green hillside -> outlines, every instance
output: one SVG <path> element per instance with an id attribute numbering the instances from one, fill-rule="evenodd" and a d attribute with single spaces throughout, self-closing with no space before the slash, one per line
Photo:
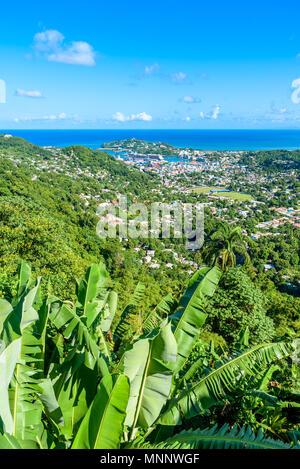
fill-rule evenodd
<path id="1" fill-rule="evenodd" d="M 121 275 L 119 288 L 129 292 L 134 288 L 134 280 L 138 274 L 148 278 L 148 282 L 153 283 L 157 272 L 148 272 L 141 263 L 140 256 L 134 251 L 135 243 L 129 243 L 123 253 L 124 246 L 118 238 L 106 241 L 100 240 L 96 233 L 97 218 L 96 211 L 99 202 L 116 199 L 116 190 L 130 197 L 149 197 L 149 190 L 155 186 L 152 178 L 104 153 L 77 146 L 71 147 L 61 150 L 45 150 L 18 138 L 6 138 L 2 136 L 0 140 L 0 239 L 0 283 L 4 289 L 14 288 L 16 270 L 21 259 L 30 262 L 34 275 L 42 275 L 45 285 L 49 280 L 56 291 L 65 297 L 74 295 L 76 282 L 76 278 L 80 277 L 90 263 L 105 259 L 112 275 Z M 160 297 L 159 286 L 153 286 L 153 290 L 147 295 L 150 305 Z M 165 278 L 161 283 L 162 291 L 167 293 L 172 286 L 172 281 L 168 286 Z"/>

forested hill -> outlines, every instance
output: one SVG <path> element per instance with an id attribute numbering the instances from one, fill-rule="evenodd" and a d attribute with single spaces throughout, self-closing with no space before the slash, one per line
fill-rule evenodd
<path id="1" fill-rule="evenodd" d="M 128 189 L 136 193 L 142 188 L 146 188 L 152 183 L 152 176 L 144 174 L 120 161 L 115 160 L 115 158 L 104 152 L 97 151 L 81 146 L 71 146 L 63 149 L 57 148 L 47 148 L 39 147 L 23 139 L 16 137 L 3 134 L 0 137 L 0 157 L 6 157 L 10 159 L 17 165 L 24 163 L 31 169 L 41 172 L 48 172 L 61 173 L 69 176 L 73 178 L 93 178 L 94 180 L 101 181 L 105 188 L 116 188 L 116 182 L 120 187 L 125 184 Z"/>
<path id="2" fill-rule="evenodd" d="M 96 210 L 98 203 L 108 199 L 113 200 L 119 192 L 133 198 L 138 194 L 142 196 L 148 193 L 153 184 L 151 176 L 146 175 L 105 153 L 78 146 L 61 149 L 52 148 L 44 149 L 19 138 L 0 136 L 0 285 L 10 288 L 20 260 L 24 259 L 31 263 L 35 275 L 42 275 L 46 283 L 50 279 L 54 288 L 67 297 L 74 289 L 74 279 L 82 275 L 88 265 L 110 255 L 96 234 L 97 217 Z M 114 244 L 114 252 L 120 252 L 122 248 L 117 239 Z M 73 279 L 72 285 L 69 278 Z"/>
<path id="3" fill-rule="evenodd" d="M 141 185 L 145 186 L 151 182 L 151 177 L 134 168 L 131 167 L 121 161 L 117 161 L 113 156 L 101 151 L 94 151 L 87 147 L 75 145 L 77 146 L 71 146 L 62 150 L 62 154 L 74 161 L 73 162 L 74 166 L 78 165 L 79 168 L 84 171 L 90 171 L 95 175 L 99 174 L 100 178 L 103 173 L 109 175 L 112 180 L 116 177 L 118 181 L 126 180 L 128 183 L 136 185 Z"/>
<path id="4" fill-rule="evenodd" d="M 51 152 L 48 150 L 33 144 L 29 142 L 24 139 L 17 137 L 4 134 L 3 133 L 0 137 L 0 155 L 2 156 L 9 155 L 13 155 L 22 158 L 30 157 L 38 155 L 44 157 L 51 157 Z"/>
<path id="5" fill-rule="evenodd" d="M 254 151 L 245 153 L 240 160 L 240 163 L 246 165 L 250 167 L 258 166 L 265 169 L 278 170 L 293 168 L 300 168 L 300 150 L 291 151 L 289 150 L 269 150 L 267 151 Z"/>

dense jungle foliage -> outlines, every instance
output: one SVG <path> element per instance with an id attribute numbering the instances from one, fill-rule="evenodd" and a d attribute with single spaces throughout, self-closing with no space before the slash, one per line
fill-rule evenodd
<path id="1" fill-rule="evenodd" d="M 284 338 L 249 344 L 250 330 L 245 326 L 227 351 L 220 345 L 215 348 L 213 339 L 208 345 L 198 337 L 207 317 L 207 300 L 215 295 L 223 272 L 217 267 L 203 267 L 190 278 L 184 293 L 177 302 L 170 294 L 161 300 L 155 309 L 143 316 L 140 309 L 146 286 L 139 282 L 116 324 L 112 326 L 117 308 L 118 294 L 108 286 L 109 275 L 103 263 L 92 265 L 77 286 L 77 294 L 75 303 L 63 301 L 51 294 L 42 294 L 40 279 L 31 280 L 29 266 L 23 262 L 20 267 L 17 294 L 9 300 L 0 300 L 0 423 L 0 449 L 55 449 L 174 448 L 295 449 L 299 447 L 299 414 L 300 404 L 297 341 Z"/>

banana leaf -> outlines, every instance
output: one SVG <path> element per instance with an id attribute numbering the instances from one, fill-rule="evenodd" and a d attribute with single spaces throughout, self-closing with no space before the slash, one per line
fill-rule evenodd
<path id="1" fill-rule="evenodd" d="M 51 379 L 57 405 L 53 399 L 51 406 L 52 410 L 56 413 L 49 416 L 59 425 L 61 433 L 70 440 L 77 431 L 82 420 L 86 414 L 92 402 L 97 391 L 98 380 L 99 376 L 96 364 L 93 370 L 85 365 L 85 353 L 76 351 L 73 357 L 67 359 L 59 366 L 53 368 L 49 376 Z M 46 408 L 48 416 L 50 409 Z M 43 394 L 41 398 L 43 401 Z"/>
<path id="2" fill-rule="evenodd" d="M 272 361 L 290 356 L 293 352 L 294 348 L 292 344 L 280 343 L 261 344 L 241 352 L 236 352 L 231 359 L 225 358 L 218 363 L 217 367 L 192 386 L 182 392 L 176 397 L 172 399 L 167 409 L 160 418 L 158 422 L 163 425 L 179 425 L 182 421 L 181 415 L 185 419 L 201 414 L 207 409 L 221 401 L 228 395 L 235 391 L 241 380 L 255 376 L 267 368 Z"/>
<path id="3" fill-rule="evenodd" d="M 73 336 L 75 336 L 77 345 L 87 352 L 86 361 L 86 365 L 92 369 L 94 369 L 95 363 L 101 361 L 100 365 L 103 376 L 109 372 L 104 360 L 101 360 L 101 356 L 105 356 L 108 362 L 110 359 L 110 353 L 108 344 L 107 344 L 103 335 L 99 335 L 98 337 L 100 341 L 99 346 L 97 344 L 86 325 L 83 319 L 76 314 L 70 307 L 54 298 L 49 301 L 52 301 L 49 318 L 52 323 L 57 329 L 62 331 L 62 333 L 66 339 L 70 339 Z"/>
<path id="4" fill-rule="evenodd" d="M 175 374 L 183 367 L 193 348 L 199 335 L 200 329 L 203 325 L 207 316 L 206 310 L 207 302 L 206 298 L 211 297 L 214 293 L 222 274 L 218 267 L 208 268 L 210 267 L 204 267 L 194 274 L 189 282 L 188 287 L 185 293 L 181 298 L 177 309 L 170 317 L 172 328 L 178 347 L 178 353 L 176 362 L 173 367 Z"/>
<path id="5" fill-rule="evenodd" d="M 11 434 L 23 442 L 24 447 L 31 447 L 36 444 L 36 439 L 42 430 L 41 417 L 42 408 L 37 398 L 39 392 L 38 379 L 41 373 L 41 343 L 40 336 L 34 333 L 34 324 L 39 318 L 37 311 L 33 307 L 39 286 L 39 279 L 33 288 L 22 287 L 22 295 L 13 301 L 11 311 L 4 320 L 0 338 L 2 342 L 1 354 L 2 358 L 0 366 L 0 388 L 1 392 L 0 415 L 6 432 Z"/>
<path id="6" fill-rule="evenodd" d="M 159 416 L 162 408 L 167 401 L 171 387 L 172 379 L 172 373 L 171 364 L 175 362 L 177 346 L 174 336 L 171 330 L 171 325 L 167 324 L 161 328 L 158 334 L 152 338 L 142 339 L 136 342 L 131 349 L 126 351 L 124 355 L 123 366 L 123 373 L 130 378 L 130 396 L 127 409 L 127 414 L 125 424 L 133 428 L 137 426 L 145 428 L 149 427 Z"/>
<path id="7" fill-rule="evenodd" d="M 216 424 L 213 428 L 207 428 L 203 430 L 183 431 L 173 436 L 162 443 L 154 445 L 148 444 L 144 445 L 140 444 L 139 448 L 168 449 L 176 450 L 187 449 L 270 449 L 293 449 L 293 446 L 285 443 L 280 440 L 275 440 L 265 436 L 260 429 L 256 435 L 249 426 L 239 429 L 238 425 L 230 429 L 229 425 L 225 424 L 219 430 Z"/>
<path id="8" fill-rule="evenodd" d="M 0 450 L 7 449 L 22 449 L 22 448 L 17 439 L 8 433 L 1 434 L 0 432 Z"/>
<path id="9" fill-rule="evenodd" d="M 116 449 L 120 448 L 121 439 L 123 432 L 123 427 L 126 414 L 126 408 L 129 396 L 129 382 L 127 377 L 123 375 L 107 375 L 101 380 L 98 392 L 79 428 L 73 443 L 72 449 Z"/>
<path id="10" fill-rule="evenodd" d="M 103 305 L 99 297 L 103 293 L 105 289 L 106 283 L 108 277 L 108 273 L 103 263 L 98 264 L 100 265 L 94 264 L 87 270 L 85 277 L 78 285 L 77 291 L 77 295 L 78 301 L 76 306 L 77 310 L 81 312 L 81 314 L 87 318 L 86 324 L 89 328 L 95 320 L 99 314 Z"/>

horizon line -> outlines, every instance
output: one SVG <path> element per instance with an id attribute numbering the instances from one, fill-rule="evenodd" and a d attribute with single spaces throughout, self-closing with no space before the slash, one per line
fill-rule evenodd
<path id="1" fill-rule="evenodd" d="M 264 129 L 248 128 L 243 129 L 237 128 L 220 128 L 216 129 L 206 128 L 197 129 L 175 128 L 162 128 L 160 129 L 154 128 L 149 129 L 137 128 L 134 129 L 130 128 L 75 128 L 77 129 L 71 128 L 31 128 L 0 128 L 0 132 L 11 131 L 75 131 L 85 131 L 83 130 L 92 131 L 213 131 L 274 131 L 296 131 L 300 132 L 300 128 L 262 128 Z"/>

